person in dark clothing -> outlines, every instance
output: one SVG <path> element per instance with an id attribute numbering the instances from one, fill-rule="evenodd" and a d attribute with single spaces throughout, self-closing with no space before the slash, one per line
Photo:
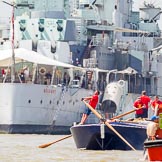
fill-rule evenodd
<path id="1" fill-rule="evenodd" d="M 45 75 L 46 83 L 48 85 L 51 83 L 52 75 L 49 70 Z"/>
<path id="2" fill-rule="evenodd" d="M 23 69 L 22 69 L 19 75 L 20 79 L 22 83 L 25 83 L 25 75 Z"/>

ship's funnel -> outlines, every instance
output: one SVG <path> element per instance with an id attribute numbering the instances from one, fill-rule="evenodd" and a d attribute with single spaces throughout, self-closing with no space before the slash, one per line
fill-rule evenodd
<path id="1" fill-rule="evenodd" d="M 127 83 L 123 80 L 119 80 L 118 82 L 113 82 L 108 84 L 106 87 L 103 98 L 102 103 L 102 108 L 101 108 L 104 112 L 105 110 L 109 113 L 116 113 L 119 106 L 120 106 L 121 98 L 122 100 L 122 95 L 123 95 L 126 84 Z"/>

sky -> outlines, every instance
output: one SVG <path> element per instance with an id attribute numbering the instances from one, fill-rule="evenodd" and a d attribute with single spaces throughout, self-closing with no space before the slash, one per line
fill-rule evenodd
<path id="1" fill-rule="evenodd" d="M 2 2 L 2 0 L 0 0 L 0 17 L 7 18 L 11 16 L 12 11 L 12 7 Z M 142 7 L 142 5 L 144 1 L 144 0 L 134 0 L 133 10 L 136 10 L 137 11 L 139 7 Z M 145 0 L 147 3 L 151 3 L 158 7 L 161 7 L 162 9 L 162 0 Z M 161 15 L 161 20 L 159 24 L 159 25 L 162 31 L 162 13 Z M 12 0 L 5 0 L 5 1 L 10 3 L 14 1 Z M 4 13 L 6 14 L 1 14 Z"/>

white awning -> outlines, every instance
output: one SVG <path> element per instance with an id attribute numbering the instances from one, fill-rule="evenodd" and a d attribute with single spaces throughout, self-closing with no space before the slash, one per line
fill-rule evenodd
<path id="1" fill-rule="evenodd" d="M 138 72 L 134 69 L 130 67 L 127 68 L 123 70 L 119 71 L 118 72 L 118 73 L 127 74 L 137 74 Z"/>
<path id="2" fill-rule="evenodd" d="M 14 49 L 15 59 L 15 63 L 18 63 L 24 61 L 30 62 L 38 64 L 49 65 L 64 67 L 68 68 L 72 68 L 74 67 L 73 65 L 61 62 L 60 62 L 56 60 L 51 59 L 36 52 L 21 48 L 17 48 L 19 49 Z M 12 62 L 11 60 L 12 58 L 12 49 L 7 49 L 9 50 L 0 50 L 0 64 L 1 68 L 3 66 L 11 66 Z"/>

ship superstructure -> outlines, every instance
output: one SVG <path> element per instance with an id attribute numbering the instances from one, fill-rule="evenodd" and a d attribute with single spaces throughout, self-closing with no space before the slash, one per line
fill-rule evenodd
<path id="1" fill-rule="evenodd" d="M 31 130 L 35 127 L 45 132 L 49 126 L 61 128 L 69 127 L 78 117 L 81 113 L 80 106 L 80 94 L 84 95 L 98 88 L 102 92 L 104 102 L 108 97 L 103 95 L 108 91 L 110 87 L 105 88 L 107 84 L 117 81 L 117 89 L 115 83 L 111 85 L 117 93 L 111 97 L 112 105 L 108 105 L 113 109 L 110 115 L 118 114 L 128 110 L 137 96 L 141 93 L 142 90 L 146 90 L 149 96 L 158 95 L 162 96 L 161 86 L 162 82 L 161 65 L 162 67 L 162 58 L 160 53 L 162 43 L 161 32 L 157 23 L 160 17 L 161 9 L 153 5 L 145 4 L 141 7 L 139 12 L 132 10 L 133 0 L 118 0 L 114 1 L 110 0 L 43 0 L 34 1 L 20 0 L 15 3 L 15 14 L 14 29 L 15 38 L 14 42 L 15 48 L 25 48 L 31 51 L 36 51 L 49 58 L 72 64 L 78 66 L 77 72 L 65 68 L 63 71 L 69 73 L 71 77 L 69 87 L 61 86 L 63 74 L 60 69 L 56 69 L 56 76 L 55 81 L 57 89 L 57 97 L 47 103 L 44 108 L 42 97 L 40 95 L 31 107 L 38 107 L 36 112 L 44 112 L 34 120 L 33 109 L 31 108 L 30 113 L 27 109 L 30 99 L 30 93 L 28 96 L 24 95 L 24 100 L 28 99 L 26 105 L 18 101 L 8 104 L 13 106 L 8 108 L 8 112 L 12 111 L 11 116 L 7 117 L 8 121 L 4 120 L 0 121 L 1 127 L 6 121 L 6 125 L 13 126 L 28 125 Z M 44 73 L 42 69 L 48 71 L 48 67 L 34 65 L 37 70 L 38 82 L 31 86 L 35 86 L 38 92 L 45 87 L 41 79 L 44 79 Z M 10 36 L 2 36 L 2 40 L 1 49 L 11 48 Z M 21 118 L 21 114 L 20 103 L 28 114 L 27 118 Z M 27 90 L 22 84 L 18 87 L 15 83 L 16 87 Z M 60 117 L 53 121 L 53 114 Z M 14 90 L 9 97 L 13 99 Z M 2 95 L 6 88 L 3 84 Z M 50 115 L 45 116 L 46 112 L 50 112 Z M 46 116 L 51 117 L 46 122 Z M 44 94 L 47 99 L 49 94 Z M 19 113 L 13 113 L 15 109 Z M 33 93 L 33 100 L 36 93 Z M 54 101 L 54 106 L 50 104 Z M 0 113 L 3 114 L 3 108 Z M 5 94 L 7 99 L 8 93 Z M 11 87 L 7 89 L 13 90 Z M 55 97 L 50 95 L 51 98 Z M 66 120 L 61 120 L 67 118 Z"/>
<path id="2" fill-rule="evenodd" d="M 111 70 L 115 69 L 122 70 L 128 67 L 131 67 L 139 73 L 136 75 L 137 81 L 142 77 L 142 87 L 136 88 L 138 93 L 143 89 L 147 89 L 149 94 L 157 94 L 161 95 L 161 91 L 159 88 L 161 83 L 160 72 L 157 68 L 157 64 L 160 65 L 158 57 L 151 49 L 158 47 L 162 42 L 160 36 L 161 32 L 158 26 L 157 21 L 160 19 L 161 9 L 153 5 L 145 4 L 140 8 L 140 12 L 134 11 L 132 10 L 133 0 L 124 0 L 113 1 L 109 0 L 105 1 L 101 0 L 86 0 L 60 1 L 58 2 L 54 1 L 17 1 L 18 6 L 26 4 L 30 5 L 25 8 L 18 7 L 16 10 L 16 42 L 18 42 L 21 47 L 26 46 L 30 49 L 40 51 L 44 54 L 59 60 L 87 67 L 97 67 L 101 69 Z M 155 88 L 155 82 L 157 82 L 158 86 Z M 130 92 L 135 92 L 134 90 L 130 90 Z M 28 7 L 32 4 L 32 8 Z"/>

